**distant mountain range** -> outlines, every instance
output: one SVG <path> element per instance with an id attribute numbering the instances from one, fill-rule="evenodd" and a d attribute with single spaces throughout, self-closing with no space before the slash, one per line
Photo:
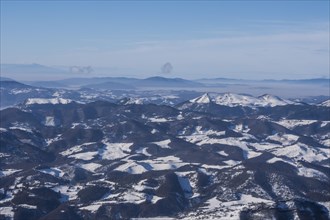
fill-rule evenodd
<path id="1" fill-rule="evenodd" d="M 253 108 L 258 107 L 284 105 L 299 103 L 304 103 L 317 104 L 329 99 L 329 96 L 324 96 L 306 97 L 302 99 L 282 99 L 273 95 L 262 95 L 254 96 L 246 94 L 241 94 L 229 92 L 220 92 L 216 91 L 204 94 L 203 90 L 198 91 L 199 84 L 192 81 L 184 80 L 179 78 L 171 79 L 159 77 L 153 77 L 145 79 L 123 78 L 95 78 L 87 79 L 81 78 L 64 80 L 51 82 L 37 83 L 29 85 L 6 78 L 0 78 L 0 91 L 1 101 L 0 105 L 2 108 L 18 104 L 23 102 L 27 99 L 32 97 L 41 98 L 60 98 L 71 99 L 78 102 L 88 103 L 92 101 L 103 100 L 125 103 L 148 103 L 174 105 L 187 100 L 191 100 L 186 105 L 192 105 L 195 103 L 209 103 L 213 104 L 233 107 L 238 106 L 248 106 Z M 100 79 L 104 80 L 113 79 L 113 81 L 107 81 L 102 83 Z M 45 88 L 54 85 L 60 88 Z M 64 89 L 72 87 L 78 89 Z"/>
<path id="2" fill-rule="evenodd" d="M 36 79 L 41 80 L 54 80 L 64 78 L 68 76 L 68 71 L 63 70 L 38 64 L 1 64 L 0 68 L 1 72 L 1 75 L 23 81 L 26 80 Z"/>
<path id="3" fill-rule="evenodd" d="M 1 88 L 14 89 L 30 88 L 32 88 L 32 86 L 28 85 L 12 80 L 1 80 L 0 82 L 0 86 Z"/>
<path id="4" fill-rule="evenodd" d="M 87 102 L 99 100 L 117 101 L 124 98 L 130 97 L 129 100 L 123 101 L 130 103 L 149 103 L 175 105 L 183 101 L 195 98 L 199 102 L 203 103 L 209 101 L 222 105 L 234 106 L 238 105 L 263 106 L 273 103 L 289 104 L 293 102 L 304 102 L 314 104 L 320 103 L 329 99 L 329 87 L 325 87 L 324 95 L 322 94 L 315 96 L 310 95 L 311 91 L 300 86 L 298 87 L 300 95 L 309 94 L 305 96 L 297 96 L 302 98 L 295 97 L 285 101 L 275 96 L 260 96 L 260 92 L 257 96 L 245 95 L 238 92 L 228 92 L 232 88 L 228 86 L 223 89 L 208 87 L 196 82 L 177 78 L 173 78 L 153 77 L 145 79 L 141 79 L 120 77 L 113 78 L 109 77 L 105 78 L 74 78 L 56 81 L 49 81 L 33 82 L 28 85 L 5 77 L 0 77 L 0 84 L 1 108 L 18 104 L 31 97 L 44 98 L 52 98 L 56 97 L 67 98 L 81 102 Z M 212 100 L 207 96 L 197 98 L 196 97 L 205 93 L 205 90 L 211 90 Z M 277 90 L 288 90 L 291 94 L 296 84 L 290 84 L 284 89 L 280 88 Z M 259 89 L 262 94 L 273 94 L 267 89 Z M 315 85 L 309 88 L 319 89 L 320 85 Z M 252 86 L 250 91 L 256 90 Z M 244 89 L 249 89 L 246 87 L 241 87 Z"/>
<path id="5" fill-rule="evenodd" d="M 317 79 L 289 80 L 264 80 L 256 81 L 232 79 L 210 79 L 194 80 L 190 80 L 179 78 L 169 78 L 156 76 L 143 79 L 123 77 L 104 77 L 82 78 L 70 78 L 61 80 L 49 81 L 26 81 L 27 84 L 37 86 L 51 88 L 75 88 L 79 87 L 99 89 L 122 90 L 126 90 L 142 88 L 211 88 L 224 87 L 237 84 L 238 85 L 248 85 L 261 84 L 265 86 L 276 84 L 282 85 L 280 84 L 306 85 L 328 87 L 330 86 L 330 80 L 321 78 Z"/>
<path id="6" fill-rule="evenodd" d="M 65 71 L 51 67 L 46 66 L 38 64 L 1 64 L 1 69 L 2 73 L 6 74 L 17 73 L 26 73 L 24 74 L 39 73 L 43 74 L 46 73 L 52 73 L 65 72 Z"/>
<path id="7" fill-rule="evenodd" d="M 201 82 L 205 84 L 209 84 L 228 83 L 267 83 L 279 83 L 298 84 L 317 84 L 330 85 L 330 79 L 328 78 L 321 78 L 301 79 L 283 79 L 277 80 L 273 79 L 253 80 L 242 79 L 222 78 L 204 78 L 195 80 L 196 81 Z"/>
<path id="8" fill-rule="evenodd" d="M 0 75 L 0 81 L 15 81 L 13 79 L 6 77 L 1 77 Z"/>
<path id="9" fill-rule="evenodd" d="M 98 89 L 119 90 L 128 90 L 142 88 L 190 88 L 205 87 L 205 85 L 201 83 L 195 81 L 178 78 L 168 78 L 156 76 L 157 77 L 151 77 L 144 79 L 131 78 L 121 77 L 104 77 L 82 78 L 72 78 L 60 80 L 50 81 L 26 82 L 27 84 L 51 88 L 59 88 L 78 87 Z"/>
<path id="10" fill-rule="evenodd" d="M 28 84 L 46 87 L 52 87 L 92 85 L 95 86 L 102 83 L 114 83 L 129 84 L 130 88 L 134 83 L 134 87 L 173 87 L 180 86 L 190 87 L 188 86 L 196 87 L 215 86 L 213 85 L 244 83 L 277 83 L 300 84 L 316 84 L 330 86 L 330 78 L 297 79 L 288 79 L 276 80 L 270 79 L 258 80 L 236 79 L 219 77 L 213 78 L 202 78 L 193 80 L 189 80 L 178 78 L 168 78 L 157 76 L 142 79 L 126 77 L 87 77 L 92 75 L 80 73 L 71 73 L 68 66 L 67 71 L 63 67 L 59 68 L 36 64 L 1 64 L 1 74 L 3 78 L 6 77 L 13 78 L 17 80 L 26 82 L 29 81 Z M 38 81 L 31 81 L 31 79 L 38 79 Z M 124 86 L 121 85 L 115 85 L 120 88 Z M 99 85 L 102 87 L 106 87 L 106 85 Z M 83 75 L 85 77 L 79 77 Z"/>

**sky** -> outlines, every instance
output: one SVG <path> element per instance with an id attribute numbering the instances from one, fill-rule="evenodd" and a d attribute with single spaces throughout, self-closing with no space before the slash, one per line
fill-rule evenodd
<path id="1" fill-rule="evenodd" d="M 180 77 L 190 79 L 219 77 L 249 79 L 297 79 L 329 77 L 329 1 L 284 0 L 280 1 L 19 1 L 1 0 L 1 64 L 30 64 L 34 63 L 61 69 L 69 70 L 89 67 L 94 71 L 83 71 L 77 73 L 85 76 L 125 76 L 142 78 L 157 75 L 168 77 Z M 165 63 L 171 63 L 171 71 L 162 72 Z M 74 78 L 78 71 L 69 71 Z"/>

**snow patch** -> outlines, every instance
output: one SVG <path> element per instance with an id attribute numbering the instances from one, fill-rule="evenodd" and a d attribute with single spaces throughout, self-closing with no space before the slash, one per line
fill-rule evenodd
<path id="1" fill-rule="evenodd" d="M 59 153 L 63 156 L 68 156 L 74 153 L 77 153 L 83 151 L 84 147 L 86 147 L 90 145 L 95 144 L 95 142 L 88 142 L 90 143 L 85 143 L 81 145 L 77 145 L 66 150 Z"/>
<path id="2" fill-rule="evenodd" d="M 26 100 L 25 105 L 43 104 L 68 104 L 72 102 L 73 101 L 69 99 L 57 98 L 46 99 L 42 98 L 30 98 Z"/>
<path id="3" fill-rule="evenodd" d="M 230 166 L 235 166 L 241 163 L 240 161 L 230 160 L 226 160 L 228 161 L 223 161 L 224 163 Z"/>
<path id="4" fill-rule="evenodd" d="M 60 192 L 62 196 L 61 200 L 62 202 L 69 201 L 77 199 L 77 193 L 83 188 L 80 186 L 60 185 L 52 188 L 51 189 L 56 192 Z"/>
<path id="5" fill-rule="evenodd" d="M 221 210 L 226 209 L 231 211 L 227 212 L 223 213 L 223 211 L 220 218 L 220 216 L 213 219 L 240 219 L 240 212 L 245 208 L 252 208 L 250 207 L 254 204 L 258 204 L 263 203 L 273 204 L 273 201 L 263 199 L 254 197 L 250 195 L 242 194 L 241 194 L 239 200 L 231 201 L 226 202 L 218 200 L 216 197 L 209 199 L 206 203 L 208 206 L 203 209 L 208 213 L 212 213 Z"/>
<path id="6" fill-rule="evenodd" d="M 88 161 L 94 159 L 97 154 L 98 156 L 98 152 L 97 151 L 94 151 L 90 152 L 85 152 L 81 153 L 73 154 L 67 157 L 71 158 L 75 158 L 76 159 Z"/>
<path id="7" fill-rule="evenodd" d="M 151 133 L 154 134 L 158 132 L 160 132 L 156 129 L 152 129 Z"/>
<path id="8" fill-rule="evenodd" d="M 11 175 L 22 170 L 23 169 L 6 169 L 4 170 L 0 170 L 0 177 L 7 176 Z"/>
<path id="9" fill-rule="evenodd" d="M 22 127 L 13 126 L 8 128 L 11 130 L 19 130 L 30 133 L 33 133 L 32 129 L 24 127 Z"/>
<path id="10" fill-rule="evenodd" d="M 146 148 L 141 148 L 137 150 L 136 149 L 136 153 L 140 153 L 145 155 L 146 156 L 151 156 L 151 154 L 147 152 L 147 148 L 145 147 Z"/>
<path id="11" fill-rule="evenodd" d="M 313 123 L 315 123 L 318 121 L 316 120 L 297 120 L 291 119 L 293 120 L 284 119 L 276 122 L 275 123 L 282 125 L 284 127 L 289 128 L 287 129 L 292 129 L 298 126 L 309 125 Z"/>
<path id="12" fill-rule="evenodd" d="M 330 121 L 322 121 L 321 125 L 319 126 L 322 127 L 327 126 L 330 122 Z"/>
<path id="13" fill-rule="evenodd" d="M 205 209 L 209 210 L 213 210 L 218 208 L 222 202 L 221 202 L 215 197 L 210 199 L 205 203 L 208 204 L 207 208 Z"/>
<path id="14" fill-rule="evenodd" d="M 7 129 L 5 128 L 0 128 L 0 132 L 7 132 Z"/>
<path id="15" fill-rule="evenodd" d="M 85 210 L 89 211 L 93 213 L 95 213 L 99 208 L 100 206 L 101 208 L 102 204 L 94 204 L 86 206 L 85 206 L 78 208 L 81 210 Z"/>
<path id="16" fill-rule="evenodd" d="M 221 151 L 217 152 L 217 153 L 223 156 L 227 156 L 225 157 L 230 156 L 224 151 Z"/>
<path id="17" fill-rule="evenodd" d="M 162 123 L 171 121 L 173 121 L 165 118 L 159 118 L 153 117 L 155 118 L 149 118 L 150 123 L 151 122 L 160 123 Z"/>
<path id="18" fill-rule="evenodd" d="M 0 207 L 0 214 L 5 216 L 6 217 L 10 219 L 13 219 L 14 218 L 14 214 L 13 207 Z"/>
<path id="19" fill-rule="evenodd" d="M 165 157 L 160 157 L 150 160 L 143 160 L 139 161 L 127 160 L 127 163 L 124 164 L 119 166 L 114 170 L 116 170 L 133 174 L 139 174 L 152 170 L 167 170 L 176 169 L 183 166 L 189 164 L 187 163 L 182 162 L 180 158 L 173 156 L 167 156 Z"/>
<path id="20" fill-rule="evenodd" d="M 44 122 L 45 126 L 55 126 L 55 118 L 51 116 L 47 116 L 45 119 L 45 124 Z"/>
<path id="21" fill-rule="evenodd" d="M 20 204 L 17 206 L 22 207 L 28 209 L 37 209 L 37 206 L 30 205 L 26 204 Z"/>
<path id="22" fill-rule="evenodd" d="M 254 197 L 250 195 L 242 194 L 239 200 L 234 201 L 224 202 L 220 205 L 229 207 L 227 206 L 241 205 L 257 203 L 273 203 L 273 201 L 260 198 Z"/>
<path id="23" fill-rule="evenodd" d="M 281 134 L 277 133 L 273 135 L 266 138 L 266 140 L 276 141 L 281 143 L 282 146 L 286 146 L 294 144 L 299 138 L 300 137 L 295 135 L 289 134 Z"/>
<path id="24" fill-rule="evenodd" d="M 96 172 L 94 171 L 103 165 L 96 163 L 85 163 L 87 164 L 83 164 L 77 165 L 80 167 L 86 170 L 92 172 Z"/>
<path id="25" fill-rule="evenodd" d="M 307 177 L 314 178 L 318 179 L 322 181 L 328 181 L 328 177 L 323 173 L 317 170 L 309 168 L 303 167 L 298 167 L 298 175 Z"/>
<path id="26" fill-rule="evenodd" d="M 128 203 L 132 203 L 139 204 L 145 202 L 146 200 L 144 193 L 136 192 L 132 190 L 129 191 L 124 193 L 121 197 L 124 201 Z"/>
<path id="27" fill-rule="evenodd" d="M 315 148 L 311 148 L 306 145 L 301 143 L 297 143 L 297 144 L 290 145 L 283 147 L 274 149 L 270 152 L 275 155 L 278 156 L 284 156 L 289 157 L 295 160 L 304 160 L 309 162 L 320 161 L 328 159 L 328 149 Z"/>
<path id="28" fill-rule="evenodd" d="M 249 130 L 250 132 L 250 130 L 247 125 L 242 126 L 244 125 L 243 124 L 239 124 L 235 126 L 234 130 L 241 132 L 247 133 Z"/>
<path id="29" fill-rule="evenodd" d="M 59 178 L 63 177 L 65 173 L 63 171 L 58 168 L 50 168 L 46 169 L 42 169 L 38 170 L 40 172 L 51 175 L 55 177 L 61 177 Z"/>
<path id="30" fill-rule="evenodd" d="M 128 156 L 131 151 L 130 148 L 133 144 L 134 143 L 113 143 L 103 142 L 105 145 L 103 149 L 101 150 L 100 154 L 102 158 L 102 159 L 111 160 L 119 159 Z"/>
<path id="31" fill-rule="evenodd" d="M 272 163 L 270 164 L 275 163 L 279 161 L 290 164 L 293 166 L 297 166 L 295 164 L 287 160 L 285 160 L 281 158 L 277 157 L 274 157 L 266 161 L 266 163 Z"/>
<path id="32" fill-rule="evenodd" d="M 9 157 L 10 155 L 11 154 L 1 153 L 0 154 L 0 158 Z"/>
<path id="33" fill-rule="evenodd" d="M 171 147 L 168 145 L 172 142 L 170 141 L 172 140 L 169 139 L 165 140 L 157 142 L 152 142 L 152 143 L 157 145 L 162 148 L 166 148 L 170 149 Z"/>

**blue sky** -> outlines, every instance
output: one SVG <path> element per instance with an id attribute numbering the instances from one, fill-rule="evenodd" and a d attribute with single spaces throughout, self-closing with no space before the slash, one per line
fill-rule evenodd
<path id="1" fill-rule="evenodd" d="M 1 63 L 27 64 L 34 63 L 61 68 L 67 68 L 71 66 L 92 66 L 94 70 L 90 75 L 95 76 L 123 76 L 146 77 L 160 74 L 161 65 L 169 61 L 175 69 L 165 76 L 170 77 L 198 78 L 203 77 L 225 77 L 251 79 L 268 79 L 329 77 L 329 1 L 298 1 L 159 1 L 155 2 L 147 1 L 110 1 L 1 1 Z"/>

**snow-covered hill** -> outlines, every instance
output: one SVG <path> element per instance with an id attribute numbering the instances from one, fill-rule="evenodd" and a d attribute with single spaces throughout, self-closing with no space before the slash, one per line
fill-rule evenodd
<path id="1" fill-rule="evenodd" d="M 227 94 L 220 95 L 215 97 L 214 99 L 216 104 L 229 106 L 233 107 L 234 106 L 239 106 L 260 107 L 266 107 L 270 106 L 270 107 L 287 105 L 290 104 L 296 104 L 293 102 L 288 100 L 284 100 L 278 97 L 267 94 L 258 97 L 254 97 L 249 95 L 244 95 L 229 93 L 225 93 Z"/>
<path id="2" fill-rule="evenodd" d="M 327 100 L 323 102 L 318 105 L 321 106 L 330 107 L 330 100 Z"/>

